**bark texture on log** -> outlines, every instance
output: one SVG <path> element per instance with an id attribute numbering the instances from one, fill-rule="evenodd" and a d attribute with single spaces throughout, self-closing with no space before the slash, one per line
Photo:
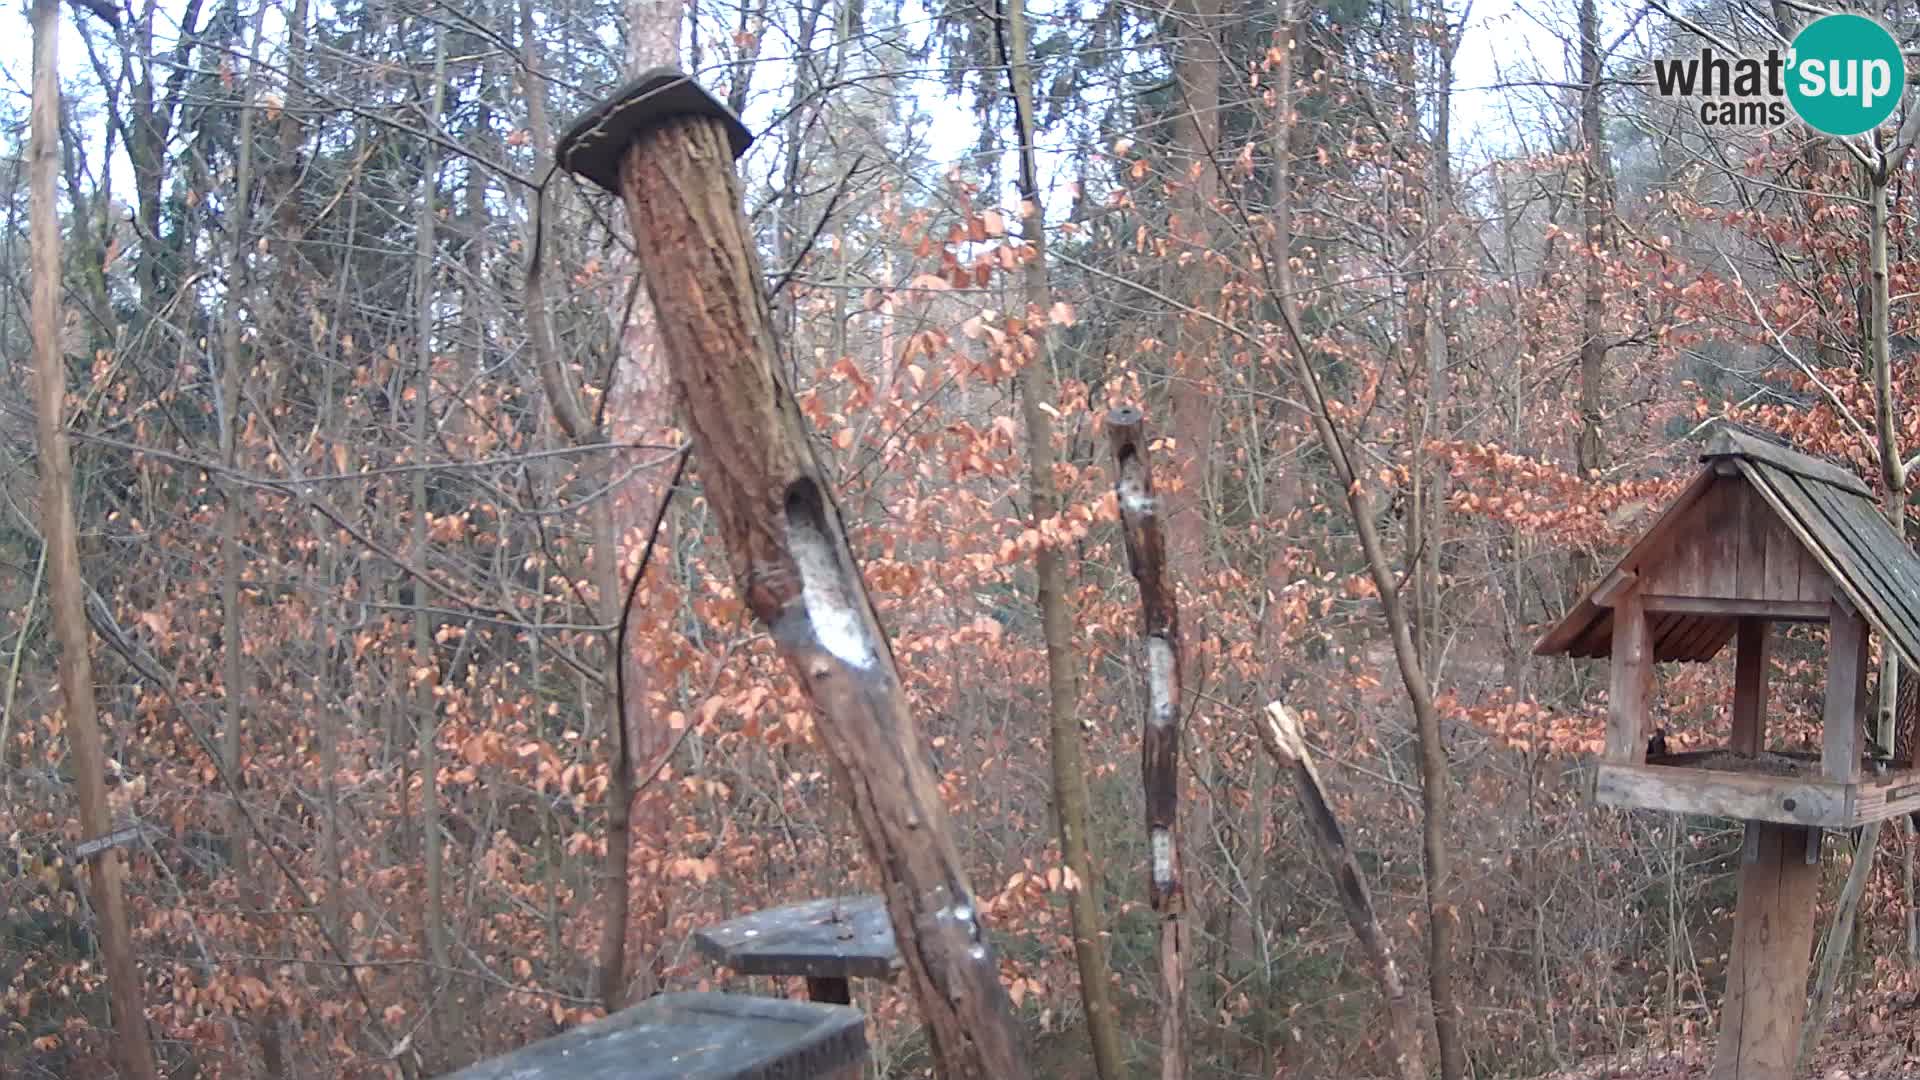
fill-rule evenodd
<path id="1" fill-rule="evenodd" d="M 1334 879 L 1344 913 L 1369 962 L 1388 1011 L 1395 1074 L 1405 1080 L 1424 1080 L 1427 1075 L 1421 1048 L 1420 1021 L 1402 975 L 1392 955 L 1391 944 L 1381 928 L 1365 878 L 1345 840 L 1295 716 L 1285 705 L 1275 702 L 1267 705 L 1264 720 L 1256 725 L 1261 742 L 1278 764 L 1292 774 L 1296 795 L 1327 870 Z"/>
<path id="2" fill-rule="evenodd" d="M 746 604 L 766 627 L 818 708 L 823 742 L 846 774 L 853 811 L 881 882 L 902 958 L 942 1075 L 1017 1080 L 1028 1075 L 1023 1050 L 972 889 L 963 870 L 924 741 L 907 704 L 890 648 L 852 558 L 842 523 L 795 399 L 776 369 L 777 341 L 759 262 L 746 230 L 727 126 L 712 116 L 677 116 L 661 120 L 639 134 L 623 158 L 621 186 L 631 228 L 648 254 L 640 267 L 656 310 L 671 377 L 695 440 L 702 481 Z"/>
<path id="3" fill-rule="evenodd" d="M 1181 700 L 1183 673 L 1178 604 L 1168 563 L 1159 502 L 1153 488 L 1144 417 L 1136 408 L 1120 407 L 1108 413 L 1106 424 L 1115 464 L 1116 492 L 1129 567 L 1140 588 L 1143 638 L 1148 686 L 1148 705 L 1142 739 L 1142 773 L 1149 844 L 1149 900 L 1160 919 L 1160 957 L 1163 983 L 1162 1076 L 1169 1080 L 1185 1075 L 1184 1005 L 1186 996 L 1186 952 L 1185 905 L 1178 826 Z"/>

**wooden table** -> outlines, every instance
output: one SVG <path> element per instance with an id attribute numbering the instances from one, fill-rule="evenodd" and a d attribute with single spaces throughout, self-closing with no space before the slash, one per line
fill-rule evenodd
<path id="1" fill-rule="evenodd" d="M 851 1002 L 849 980 L 854 977 L 891 979 L 901 966 L 889 917 L 881 897 L 869 894 L 809 901 L 753 913 L 694 933 L 694 942 L 704 955 L 745 975 L 805 976 L 811 1000 L 845 1005 Z"/>
<path id="2" fill-rule="evenodd" d="M 600 1020 L 469 1067 L 443 1080 L 771 1080 L 860 1080 L 868 1054 L 863 1013 L 843 1006 L 721 993 L 676 993 L 659 995 Z"/>

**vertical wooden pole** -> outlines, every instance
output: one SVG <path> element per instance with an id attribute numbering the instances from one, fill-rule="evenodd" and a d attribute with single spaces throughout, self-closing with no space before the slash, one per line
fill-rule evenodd
<path id="1" fill-rule="evenodd" d="M 1610 763 L 1643 764 L 1646 756 L 1645 733 L 1652 682 L 1653 652 L 1648 622 L 1641 598 L 1637 591 L 1630 591 L 1615 603 L 1610 668 L 1609 718 L 1605 758 Z"/>
<path id="2" fill-rule="evenodd" d="M 1139 410 L 1123 406 L 1108 413 L 1106 425 L 1114 457 L 1116 492 L 1129 567 L 1140 588 L 1149 705 L 1142 737 L 1142 772 L 1149 844 L 1149 900 L 1160 919 L 1163 995 L 1161 1077 L 1174 1080 L 1187 1074 L 1184 1026 L 1186 944 L 1179 836 L 1179 773 L 1183 668 L 1177 596 L 1167 562 L 1160 503 L 1154 492 L 1143 416 Z"/>
<path id="3" fill-rule="evenodd" d="M 928 1032 L 936 1071 L 943 1077 L 1022 1080 L 1029 1075 L 1021 1039 L 977 902 L 961 862 L 927 747 L 909 707 L 887 636 L 878 622 L 804 419 L 779 366 L 780 349 L 759 260 L 741 212 L 741 192 L 732 162 L 747 136 L 732 113 L 680 73 L 660 68 L 645 75 L 571 128 L 557 155 L 561 163 L 622 194 L 674 385 L 694 438 L 699 472 L 743 600 L 766 629 L 816 707 L 823 744 L 848 777 L 849 798 L 886 901 L 906 974 Z"/>
<path id="4" fill-rule="evenodd" d="M 1829 624 L 1829 657 L 1823 722 L 1822 761 L 1823 773 L 1828 779 L 1844 782 L 1857 781 L 1860 771 L 1860 735 L 1864 717 L 1867 658 L 1867 630 L 1865 620 L 1849 606 L 1835 599 Z"/>
<path id="5" fill-rule="evenodd" d="M 1738 623 L 1736 643 L 1736 660 L 1732 720 L 1731 748 L 1734 753 L 1749 756 L 1758 754 L 1765 746 L 1767 675 L 1771 638 L 1769 620 L 1756 617 L 1741 617 Z"/>
<path id="6" fill-rule="evenodd" d="M 1805 861 L 1809 831 L 1798 826 L 1748 821 L 1745 828 L 1757 837 L 1757 857 L 1741 866 L 1739 894 L 1716 1059 L 1710 1080 L 1791 1080 L 1806 1006 L 1806 986 L 1820 876 L 1819 868 Z"/>

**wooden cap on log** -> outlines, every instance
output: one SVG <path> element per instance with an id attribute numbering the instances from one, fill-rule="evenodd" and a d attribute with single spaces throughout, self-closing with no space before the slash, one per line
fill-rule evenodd
<path id="1" fill-rule="evenodd" d="M 656 67 L 641 74 L 581 116 L 561 137 L 554 152 L 557 164 L 608 191 L 620 193 L 620 165 L 628 148 L 646 131 L 668 119 L 683 116 L 708 116 L 719 120 L 725 125 L 731 150 L 736 159 L 750 146 L 753 137 L 734 111 L 685 74 L 671 67 Z"/>

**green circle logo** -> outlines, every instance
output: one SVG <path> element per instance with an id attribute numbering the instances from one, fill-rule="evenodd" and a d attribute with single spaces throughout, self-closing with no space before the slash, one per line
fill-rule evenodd
<path id="1" fill-rule="evenodd" d="M 1878 22 L 1857 14 L 1832 14 L 1811 21 L 1795 37 L 1789 57 L 1787 95 L 1794 111 L 1810 126 L 1823 133 L 1842 137 L 1865 133 L 1886 121 L 1893 114 L 1906 84 L 1906 66 L 1899 46 L 1892 34 Z"/>

